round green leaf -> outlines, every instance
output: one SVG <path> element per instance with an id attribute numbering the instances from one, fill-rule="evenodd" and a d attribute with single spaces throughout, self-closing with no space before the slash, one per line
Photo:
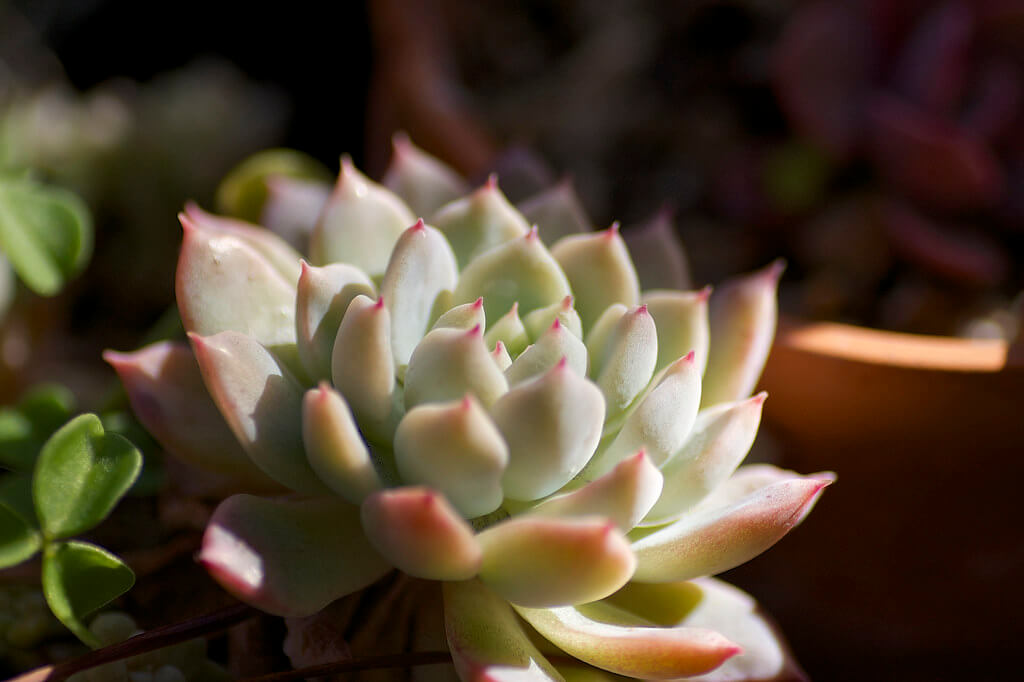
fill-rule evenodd
<path id="1" fill-rule="evenodd" d="M 53 435 L 43 447 L 36 465 L 33 483 L 33 499 L 45 536 L 51 539 L 69 537 L 86 531 L 104 519 L 136 479 L 141 468 L 141 454 L 130 442 L 118 434 L 105 433 L 99 418 L 92 414 L 84 414 L 72 420 Z"/>
<path id="2" fill-rule="evenodd" d="M 73 541 L 49 545 L 44 554 L 42 576 L 44 595 L 54 615 L 87 645 L 98 648 L 101 644 L 94 634 L 83 624 L 81 619 L 127 591 L 134 584 L 135 576 L 131 569 L 117 557 L 103 549 L 88 543 Z"/>
<path id="3" fill-rule="evenodd" d="M 37 531 L 20 515 L 4 504 L 0 503 L 0 569 L 10 567 L 28 559 L 41 548 L 41 539 Z"/>
<path id="4" fill-rule="evenodd" d="M 0 247 L 21 279 L 35 292 L 42 295 L 52 295 L 58 292 L 67 279 L 79 273 L 87 262 L 92 248 L 92 229 L 91 218 L 84 202 L 71 192 L 57 188 L 43 186 L 31 181 L 0 179 Z"/>
<path id="5" fill-rule="evenodd" d="M 42 445 L 52 433 L 69 419 L 74 408 L 74 397 L 66 387 L 54 384 L 41 384 L 30 389 L 21 399 L 16 407 L 0 408 L 0 466 L 18 472 L 31 472 Z"/>

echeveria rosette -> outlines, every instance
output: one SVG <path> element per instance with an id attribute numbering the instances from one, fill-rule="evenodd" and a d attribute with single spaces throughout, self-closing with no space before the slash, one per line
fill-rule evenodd
<path id="1" fill-rule="evenodd" d="M 531 202 L 528 213 L 550 216 L 537 232 L 491 181 L 464 196 L 460 178 L 403 140 L 383 186 L 369 181 L 347 160 L 311 234 L 309 263 L 269 230 L 187 207 L 177 285 L 178 303 L 212 407 L 193 370 L 166 371 L 185 363 L 186 347 L 166 344 L 112 357 L 144 422 L 193 462 L 244 474 L 250 484 L 280 484 L 296 495 L 272 498 L 236 494 L 219 505 L 207 529 L 199 558 L 222 585 L 239 598 L 276 615 L 305 616 L 397 569 L 417 578 L 443 581 L 447 639 L 463 680 L 528 673 L 532 679 L 557 679 L 586 667 L 642 679 L 705 675 L 720 679 L 771 678 L 784 666 L 782 650 L 747 596 L 706 576 L 732 568 L 766 549 L 805 517 L 830 476 L 802 476 L 765 465 L 739 467 L 757 431 L 764 394 L 750 397 L 771 343 L 775 324 L 776 265 L 725 285 L 718 291 L 641 290 L 640 280 L 618 229 L 579 233 L 578 209 L 564 190 Z M 540 234 L 562 234 L 549 249 Z M 228 444 L 224 421 L 242 448 Z"/>

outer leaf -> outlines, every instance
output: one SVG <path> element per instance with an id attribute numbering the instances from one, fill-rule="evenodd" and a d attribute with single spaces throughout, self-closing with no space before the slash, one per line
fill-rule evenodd
<path id="1" fill-rule="evenodd" d="M 478 298 L 476 301 L 455 306 L 441 315 L 433 325 L 432 329 L 445 327 L 465 330 L 469 330 L 479 325 L 482 329 L 487 327 L 482 298 Z"/>
<path id="2" fill-rule="evenodd" d="M 402 480 L 408 483 L 425 485 L 440 491 L 467 519 L 490 513 L 499 507 L 503 499 L 501 478 L 508 461 L 508 448 L 496 426 L 476 400 L 467 395 L 462 401 L 418 406 L 408 412 L 399 424 L 394 441 L 395 459 Z"/>
<path id="3" fill-rule="evenodd" d="M 336 599 L 368 585 L 391 569 L 363 536 L 357 507 L 333 497 L 276 501 L 245 495 L 236 495 L 226 500 L 217 508 L 206 530 L 199 559 L 224 588 L 240 599 L 265 611 L 281 616 L 305 616 L 314 613 Z"/>
<path id="4" fill-rule="evenodd" d="M 297 286 L 296 315 L 298 354 L 307 375 L 314 380 L 327 379 L 331 377 L 332 352 L 342 319 L 352 300 L 359 295 L 375 297 L 374 285 L 363 272 L 350 265 L 338 263 L 319 268 L 302 261 L 302 272 Z"/>
<path id="5" fill-rule="evenodd" d="M 639 279 L 616 224 L 604 232 L 567 236 L 552 246 L 552 254 L 568 277 L 575 299 L 575 306 L 580 316 L 584 329 L 590 328 L 607 307 L 616 302 L 632 307 L 638 304 L 640 292 Z"/>
<path id="6" fill-rule="evenodd" d="M 662 496 L 644 522 L 651 524 L 662 523 L 677 516 L 699 502 L 727 479 L 747 454 L 755 439 L 766 394 L 762 393 L 747 400 L 718 405 L 699 413 L 690 436 L 683 448 L 661 467 L 666 482 Z"/>
<path id="7" fill-rule="evenodd" d="M 537 225 L 541 237 L 546 244 L 554 244 L 561 238 L 574 234 L 592 232 L 593 226 L 586 213 L 570 179 L 566 178 L 552 187 L 526 199 L 517 207 L 527 221 L 533 225 Z"/>
<path id="8" fill-rule="evenodd" d="M 524 631 L 509 605 L 477 581 L 473 580 L 464 582 L 448 582 L 443 585 L 445 628 L 453 660 L 460 679 L 470 682 L 562 682 L 562 677 L 539 651 Z"/>
<path id="9" fill-rule="evenodd" d="M 311 469 L 304 452 L 302 437 L 302 388 L 287 369 L 263 346 L 253 339 L 233 331 L 206 337 L 190 334 L 197 361 L 208 389 L 225 420 L 254 463 L 276 481 L 296 491 L 324 495 L 328 490 Z"/>
<path id="10" fill-rule="evenodd" d="M 131 353 L 104 352 L 103 357 L 117 372 L 127 392 L 134 413 L 143 425 L 169 453 L 198 468 L 229 477 L 243 484 L 266 490 L 277 489 L 277 484 L 252 462 L 221 415 L 205 386 L 193 353 L 186 344 L 174 342 L 159 342 Z"/>
<path id="11" fill-rule="evenodd" d="M 425 218 L 431 216 L 442 206 L 466 194 L 469 189 L 468 185 L 449 167 L 411 143 L 405 134 L 399 133 L 392 138 L 393 153 L 391 161 L 383 179 L 383 184 L 406 202 L 415 215 Z"/>
<path id="12" fill-rule="evenodd" d="M 7 568 L 15 565 L 30 558 L 42 547 L 42 539 L 39 534 L 26 519 L 5 504 L 0 503 L 0 569 Z"/>
<path id="13" fill-rule="evenodd" d="M 317 265 L 341 262 L 352 264 L 372 277 L 378 277 L 384 273 L 390 255 L 401 233 L 415 222 L 415 217 L 404 203 L 390 191 L 371 181 L 356 169 L 347 155 L 341 159 L 341 170 L 335 187 L 311 236 L 310 243 L 310 254 L 312 262 Z"/>
<path id="14" fill-rule="evenodd" d="M 578 604 L 603 598 L 621 588 L 631 576 L 635 566 L 635 560 L 624 538 L 614 525 L 605 519 L 592 517 L 564 519 L 521 516 L 500 523 L 481 532 L 477 537 L 484 552 L 479 577 L 486 585 L 511 602 L 524 606 L 541 607 Z"/>
<path id="15" fill-rule="evenodd" d="M 516 386 L 495 403 L 492 410 L 494 420 L 509 446 L 509 462 L 502 483 L 506 496 L 520 500 L 534 500 L 553 493 L 564 485 L 581 470 L 593 453 L 600 439 L 604 413 L 604 401 L 600 391 L 595 385 L 572 371 L 565 362 L 561 362 L 542 376 Z"/>
<path id="16" fill-rule="evenodd" d="M 257 222 L 284 239 L 291 245 L 303 252 L 307 252 L 309 237 L 331 193 L 331 184 L 280 176 L 267 178 L 266 184 L 268 194 L 261 216 Z"/>
<path id="17" fill-rule="evenodd" d="M 523 237 L 505 242 L 474 259 L 464 266 L 454 293 L 454 304 L 472 301 L 482 295 L 488 319 L 496 319 L 518 301 L 520 313 L 524 314 L 562 300 L 571 293 L 569 282 L 556 261 L 541 242 L 534 229 Z"/>
<path id="18" fill-rule="evenodd" d="M 0 249 L 23 281 L 36 292 L 42 295 L 52 295 L 58 292 L 66 280 L 81 271 L 88 259 L 92 248 L 92 222 L 87 208 L 81 199 L 66 190 L 42 186 L 28 180 L 0 179 Z"/>
<path id="19" fill-rule="evenodd" d="M 529 226 L 524 219 L 507 200 L 497 185 L 496 179 L 493 175 L 485 185 L 473 193 L 443 206 L 434 216 L 431 222 L 441 230 L 451 245 L 460 268 L 464 268 L 478 256 L 499 245 L 522 236 L 528 232 Z M 496 311 L 489 308 L 488 315 L 493 315 Z M 508 302 L 500 309 L 507 309 Z"/>
<path id="20" fill-rule="evenodd" d="M 435 308 L 439 299 L 455 288 L 458 272 L 454 256 L 450 247 L 440 232 L 424 224 L 421 220 L 401 234 L 391 255 L 381 286 L 381 294 L 391 316 L 391 343 L 396 366 L 406 365 L 413 351 L 436 317 Z"/>
<path id="21" fill-rule="evenodd" d="M 707 301 L 711 294 L 710 287 L 694 292 L 654 290 L 646 292 L 641 299 L 654 319 L 656 325 L 658 342 L 658 358 L 655 371 L 657 372 L 691 351 L 695 354 L 696 365 L 703 376 L 707 364 L 710 338 L 707 307 Z"/>
<path id="22" fill-rule="evenodd" d="M 765 486 L 735 500 L 715 500 L 711 497 L 674 523 L 638 539 L 632 544 L 637 556 L 638 566 L 634 580 L 648 582 L 673 582 L 723 572 L 754 558 L 774 544 L 805 517 L 831 479 L 793 476 Z"/>
<path id="23" fill-rule="evenodd" d="M 473 534 L 473 530 L 440 494 L 428 488 L 420 487 L 404 487 L 375 493 L 365 500 L 361 508 L 361 519 L 371 544 L 396 567 L 411 576 L 431 580 L 465 580 L 475 576 L 481 564 L 481 549 Z"/>
<path id="24" fill-rule="evenodd" d="M 691 287 L 690 270 L 685 252 L 674 227 L 670 210 L 661 210 L 650 220 L 634 229 L 625 229 L 623 236 L 634 263 L 639 264 L 638 273 L 641 289 L 645 291 L 662 288 L 673 290 L 682 290 Z"/>
<path id="25" fill-rule="evenodd" d="M 90 529 L 105 518 L 136 479 L 141 469 L 142 462 L 141 453 L 129 442 L 118 434 L 106 434 L 97 415 L 85 414 L 71 421 L 54 434 L 43 447 L 34 473 L 33 496 L 36 510 L 45 537 L 52 539 L 73 536 Z"/>
<path id="26" fill-rule="evenodd" d="M 589 605 L 587 610 L 594 618 L 571 606 L 549 609 L 535 609 L 516 607 L 517 612 L 547 639 L 567 653 L 594 666 L 619 674 L 642 679 L 670 679 L 704 673 L 714 669 L 739 652 L 739 647 L 714 630 L 699 628 L 676 628 L 652 627 L 637 623 L 636 619 L 604 604 Z"/>
<path id="27" fill-rule="evenodd" d="M 82 624 L 82 618 L 116 598 L 132 587 L 135 577 L 131 569 L 118 558 L 100 547 L 84 542 L 73 541 L 57 543 L 48 547 L 44 554 L 42 572 L 43 590 L 50 608 L 60 621 L 85 643 L 98 648 L 101 642 Z"/>
<path id="28" fill-rule="evenodd" d="M 227 331 L 243 333 L 289 357 L 295 355 L 295 281 L 288 280 L 271 261 L 242 235 L 212 227 L 209 222 L 197 222 L 182 214 L 181 219 L 185 233 L 177 268 L 176 291 L 179 310 L 186 330 L 205 336 Z M 294 263 L 298 270 L 298 257 Z"/>
<path id="29" fill-rule="evenodd" d="M 710 355 L 704 377 L 702 407 L 748 397 L 756 385 L 771 347 L 775 331 L 777 315 L 776 291 L 784 266 L 783 261 L 777 261 L 767 267 L 753 274 L 727 282 L 713 294 L 710 306 L 710 333 L 714 343 L 714 351 Z"/>
<path id="30" fill-rule="evenodd" d="M 697 682 L 734 682 L 738 680 L 774 680 L 805 679 L 795 662 L 790 659 L 773 626 L 760 612 L 754 599 L 740 590 L 722 581 L 711 578 L 703 578 L 688 583 L 700 589 L 701 597 L 696 606 L 678 625 L 686 627 L 709 628 L 719 632 L 742 647 L 742 652 L 711 672 L 696 678 Z"/>

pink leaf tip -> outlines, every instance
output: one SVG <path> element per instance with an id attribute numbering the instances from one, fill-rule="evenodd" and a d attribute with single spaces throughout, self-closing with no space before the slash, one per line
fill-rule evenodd
<path id="1" fill-rule="evenodd" d="M 605 238 L 609 240 L 613 240 L 620 236 L 620 225 L 619 221 L 614 221 L 611 225 L 604 233 Z"/>
<path id="2" fill-rule="evenodd" d="M 554 331 L 559 331 L 562 326 L 560 319 L 556 317 L 549 328 Z"/>
<path id="3" fill-rule="evenodd" d="M 473 337 L 476 336 L 482 337 L 483 332 L 482 331 L 482 327 L 478 322 L 474 327 L 467 331 L 467 336 Z"/>
<path id="4" fill-rule="evenodd" d="M 647 304 L 642 304 L 636 309 L 635 314 L 640 316 L 649 315 Z"/>
<path id="5" fill-rule="evenodd" d="M 377 300 L 374 306 L 375 309 L 379 310 L 383 309 L 385 304 L 383 295 L 380 295 Z"/>
<path id="6" fill-rule="evenodd" d="M 713 287 L 711 285 L 707 285 L 697 292 L 696 297 L 697 302 L 707 302 L 711 295 L 713 291 Z"/>
<path id="7" fill-rule="evenodd" d="M 535 224 L 530 227 L 530 229 L 525 236 L 526 242 L 534 242 L 539 241 L 539 233 L 538 226 Z"/>
<path id="8" fill-rule="evenodd" d="M 571 295 L 567 295 L 562 301 L 562 309 L 566 311 L 572 308 L 574 301 L 574 297 Z"/>
<path id="9" fill-rule="evenodd" d="M 488 176 L 484 186 L 485 189 L 489 191 L 494 191 L 498 190 L 498 177 L 497 173 L 493 172 L 488 175 Z"/>
<path id="10" fill-rule="evenodd" d="M 482 296 L 477 298 L 474 302 L 472 307 L 474 310 L 478 310 L 482 309 L 483 305 L 483 298 Z"/>
<path id="11" fill-rule="evenodd" d="M 763 404 L 768 396 L 768 393 L 765 391 L 761 391 L 761 392 L 752 397 L 750 400 L 753 403 L 759 405 Z"/>
<path id="12" fill-rule="evenodd" d="M 425 231 L 425 223 L 423 218 L 419 218 L 416 223 L 409 228 L 411 230 L 417 232 L 421 231 Z"/>
<path id="13" fill-rule="evenodd" d="M 506 349 L 504 344 L 500 339 L 496 344 L 494 349 L 492 350 L 492 354 L 497 356 L 501 356 Z"/>

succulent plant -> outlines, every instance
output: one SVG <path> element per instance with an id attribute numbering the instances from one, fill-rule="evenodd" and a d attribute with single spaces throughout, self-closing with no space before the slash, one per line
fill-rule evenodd
<path id="1" fill-rule="evenodd" d="M 576 234 L 570 192 L 551 192 L 540 202 L 551 222 L 534 227 L 505 199 L 494 179 L 467 195 L 461 178 L 402 139 L 382 187 L 360 174 L 348 158 L 311 234 L 309 262 L 266 228 L 186 208 L 176 296 L 192 346 L 165 342 L 130 353 L 108 353 L 140 418 L 171 452 L 220 473 L 235 472 L 249 485 L 291 494 L 275 497 L 238 494 L 222 502 L 207 526 L 199 559 L 229 593 L 272 614 L 306 616 L 398 569 L 413 577 L 442 582 L 447 640 L 461 679 L 520 674 L 551 680 L 590 667 L 634 678 L 671 678 L 712 673 L 713 679 L 770 678 L 784 668 L 783 650 L 747 596 L 709 576 L 739 565 L 773 544 L 806 515 L 832 476 L 802 476 L 767 465 L 739 466 L 755 438 L 765 395 L 751 396 L 773 337 L 779 264 L 733 281 L 716 291 L 641 290 L 638 275 L 618 229 Z M 565 235 L 546 248 L 541 234 Z"/>

